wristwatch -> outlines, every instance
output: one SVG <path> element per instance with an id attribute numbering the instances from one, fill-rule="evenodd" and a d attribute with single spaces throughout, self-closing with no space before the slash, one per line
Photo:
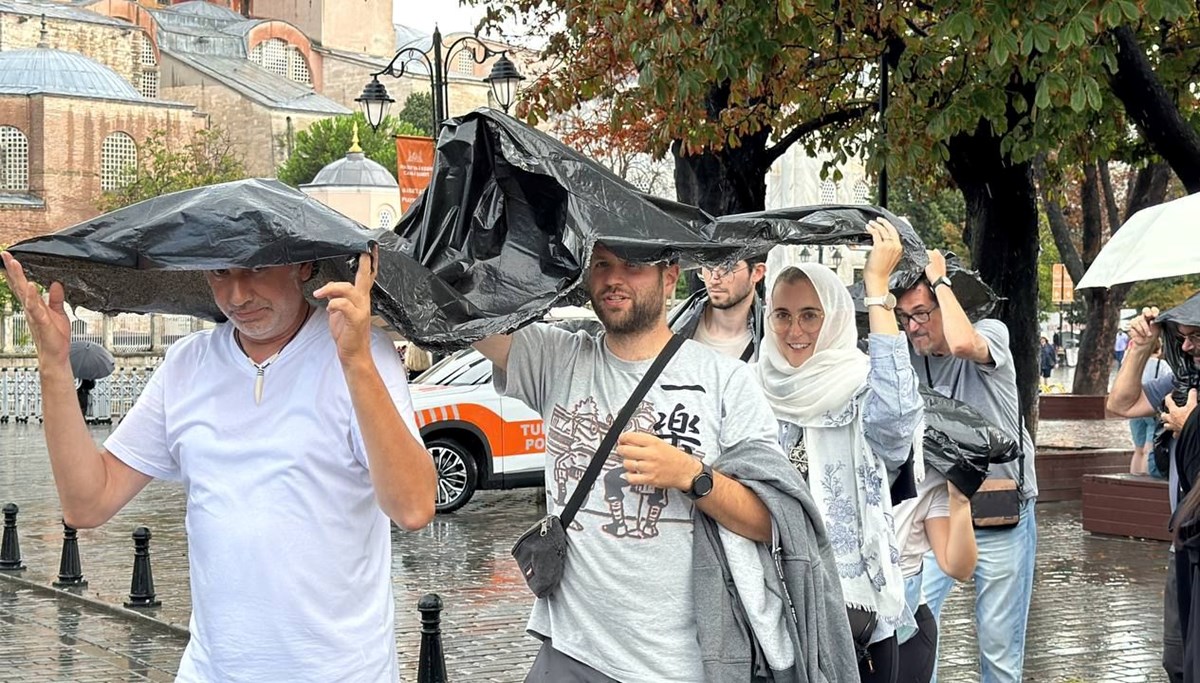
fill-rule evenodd
<path id="1" fill-rule="evenodd" d="M 710 494 L 713 488 L 713 470 L 708 464 L 702 464 L 702 471 L 693 478 L 690 490 L 684 492 L 687 497 L 692 500 L 697 500 Z"/>
<path id="2" fill-rule="evenodd" d="M 881 296 L 869 297 L 863 297 L 863 304 L 868 307 L 875 306 L 880 306 L 887 311 L 892 311 L 896 306 L 897 301 L 895 296 L 890 291 L 886 294 Z"/>
<path id="3" fill-rule="evenodd" d="M 936 291 L 937 288 L 942 285 L 948 286 L 952 286 L 951 280 L 946 276 L 944 275 L 934 280 L 930 284 L 931 290 Z"/>

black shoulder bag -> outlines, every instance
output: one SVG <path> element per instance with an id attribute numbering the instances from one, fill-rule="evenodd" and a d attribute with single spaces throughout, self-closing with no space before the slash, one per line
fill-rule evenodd
<path id="1" fill-rule="evenodd" d="M 567 545 L 566 529 L 585 500 L 622 431 L 650 387 L 685 340 L 681 335 L 675 334 L 658 355 L 610 427 L 597 449 L 586 471 L 560 515 L 547 515 L 518 538 L 511 551 L 531 591 L 540 599 L 552 593 L 561 580 L 565 564 Z"/>

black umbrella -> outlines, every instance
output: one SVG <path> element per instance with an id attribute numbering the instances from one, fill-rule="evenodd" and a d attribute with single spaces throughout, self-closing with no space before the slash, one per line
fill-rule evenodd
<path id="1" fill-rule="evenodd" d="M 915 232 L 886 211 L 864 206 L 818 206 L 713 218 L 699 208 L 643 194 L 602 166 L 546 134 L 501 113 L 482 109 L 454 120 L 442 128 L 430 186 L 402 217 L 393 240 L 381 240 L 381 266 L 374 297 L 377 311 L 412 341 L 431 350 L 450 351 L 492 334 L 510 332 L 545 315 L 551 307 L 584 301 L 583 274 L 595 243 L 602 243 L 627 260 L 642 262 L 679 260 L 686 265 L 717 265 L 761 254 L 780 243 L 813 244 L 870 243 L 866 221 L 883 216 L 896 222 L 906 247 L 904 267 L 920 270 L 925 264 L 924 248 Z"/>
<path id="2" fill-rule="evenodd" d="M 13 245 L 9 250 L 20 259 L 32 279 L 47 284 L 55 281 L 63 283 L 68 303 L 104 313 L 122 312 L 184 314 L 223 321 L 202 273 L 208 269 L 283 265 L 349 257 L 367 251 L 378 235 L 303 193 L 275 180 L 251 179 L 197 188 L 168 194 L 113 211 L 53 234 L 37 237 Z M 310 291 L 328 279 L 318 275 L 309 282 Z"/>
<path id="3" fill-rule="evenodd" d="M 115 360 L 112 354 L 102 346 L 89 341 L 77 340 L 71 342 L 69 352 L 71 368 L 74 376 L 81 380 L 99 380 L 112 374 L 115 366 Z"/>

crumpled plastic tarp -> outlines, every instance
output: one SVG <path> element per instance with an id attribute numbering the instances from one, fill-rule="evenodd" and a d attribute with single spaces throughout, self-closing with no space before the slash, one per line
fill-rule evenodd
<path id="1" fill-rule="evenodd" d="M 951 281 L 951 286 L 956 298 L 967 314 L 970 320 L 977 321 L 987 317 L 994 309 L 999 299 L 992 289 L 982 280 L 976 271 L 966 268 L 959 257 L 952 252 L 944 252 L 947 265 L 947 276 Z M 924 268 L 916 269 L 908 268 L 901 264 L 892 275 L 889 281 L 889 290 L 897 297 L 917 284 L 924 276 Z M 855 304 L 860 336 L 864 336 L 868 328 L 868 311 L 862 301 L 865 291 L 863 282 L 857 282 L 850 286 L 851 297 Z"/>
<path id="2" fill-rule="evenodd" d="M 349 273 L 348 258 L 368 250 L 385 231 L 371 231 L 298 190 L 272 179 L 249 179 L 176 192 L 130 205 L 58 232 L 25 240 L 8 248 L 24 265 L 31 279 L 44 285 L 57 281 L 64 285 L 67 303 L 108 314 L 122 312 L 182 314 L 223 321 L 203 274 L 203 270 L 283 265 L 314 261 L 339 262 L 340 269 L 322 267 L 308 285 L 309 291 L 321 285 L 334 270 Z"/>
<path id="3" fill-rule="evenodd" d="M 553 138 L 499 112 L 482 109 L 446 123 L 438 143 L 430 186 L 405 214 L 396 228 L 399 240 L 381 242 L 381 267 L 377 283 L 376 310 L 411 340 L 430 350 L 451 351 L 493 334 L 510 332 L 543 316 L 553 306 L 584 302 L 583 275 L 594 244 L 601 242 L 626 260 L 642 262 L 680 261 L 683 266 L 718 265 L 761 254 L 780 243 L 827 244 L 871 243 L 865 222 L 880 215 L 900 224 L 893 214 L 873 207 L 827 205 L 733 215 L 714 219 L 700 209 L 643 194 L 608 170 Z M 906 248 L 902 266 L 919 271 L 925 264 L 924 246 L 906 223 L 900 230 Z"/>
<path id="4" fill-rule="evenodd" d="M 926 428 L 923 440 L 925 463 L 944 475 L 965 495 L 972 496 L 987 477 L 990 463 L 1003 463 L 1017 459 L 1019 455 L 1019 444 L 1007 436 L 968 404 L 944 396 L 922 385 L 920 392 L 925 403 L 925 418 Z"/>

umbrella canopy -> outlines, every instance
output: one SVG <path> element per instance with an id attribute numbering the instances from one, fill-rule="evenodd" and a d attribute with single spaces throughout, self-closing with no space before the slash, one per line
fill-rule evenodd
<path id="1" fill-rule="evenodd" d="M 203 270 L 283 265 L 349 257 L 369 250 L 378 235 L 296 189 L 275 180 L 251 179 L 185 190 L 150 199 L 100 216 L 53 234 L 37 237 L 13 245 L 9 250 L 20 259 L 31 279 L 47 284 L 56 281 L 64 284 L 67 303 L 106 313 L 128 312 L 182 314 L 223 321 L 203 275 Z M 310 291 L 328 279 L 320 274 L 309 282 Z"/>
<path id="2" fill-rule="evenodd" d="M 1188 196 L 1138 211 L 1119 229 L 1102 249 L 1081 280 L 1076 285 L 1076 289 L 1114 286 L 1119 284 L 1200 273 L 1200 241 L 1190 237 L 1200 225 L 1200 193 Z"/>
<path id="3" fill-rule="evenodd" d="M 109 376 L 113 372 L 115 365 L 115 360 L 112 354 L 102 346 L 89 341 L 75 340 L 70 343 L 69 356 L 73 375 L 79 380 L 97 380 Z"/>
<path id="4" fill-rule="evenodd" d="M 377 311 L 411 340 L 430 350 L 452 351 L 492 334 L 507 333 L 542 317 L 553 307 L 584 302 L 583 276 L 594 245 L 601 242 L 624 259 L 637 262 L 681 261 L 684 265 L 718 265 L 761 254 L 780 243 L 825 244 L 870 243 L 866 222 L 882 216 L 896 223 L 907 250 L 902 267 L 921 269 L 925 262 L 924 246 L 911 227 L 886 211 L 866 206 L 815 206 L 713 218 L 699 208 L 646 195 L 595 162 L 545 134 L 497 111 L 482 109 L 451 121 L 441 131 L 430 185 L 398 223 L 395 240 L 381 240 L 381 266 L 373 297 Z"/>

